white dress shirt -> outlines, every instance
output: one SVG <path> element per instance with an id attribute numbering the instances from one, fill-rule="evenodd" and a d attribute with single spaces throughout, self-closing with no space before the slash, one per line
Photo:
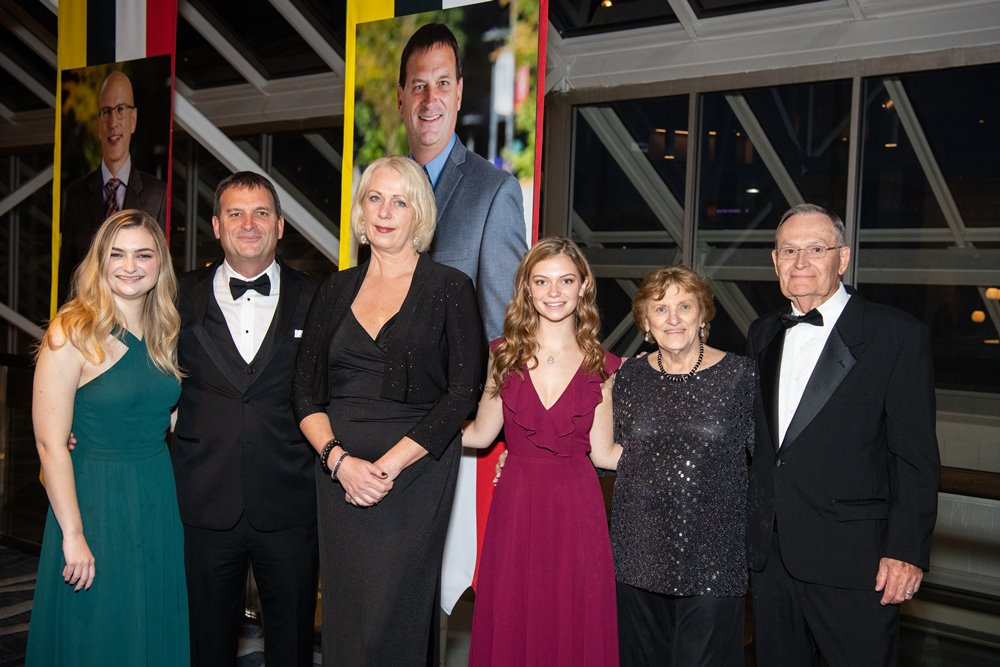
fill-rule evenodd
<path id="1" fill-rule="evenodd" d="M 785 435 L 824 347 L 850 296 L 841 282 L 838 290 L 825 302 L 816 308 L 823 316 L 823 324 L 819 326 L 803 323 L 789 328 L 785 333 L 779 376 L 778 401 L 778 412 L 779 446 L 783 444 Z M 793 306 L 792 311 L 795 316 L 804 315 Z"/>
<path id="2" fill-rule="evenodd" d="M 241 276 L 224 260 L 214 275 L 213 285 L 215 297 L 223 313 L 232 338 L 242 357 L 249 364 L 256 355 L 269 328 L 277 307 L 280 288 L 280 270 L 275 260 L 263 273 L 251 277 Z M 254 290 L 248 290 L 238 299 L 234 300 L 229 286 L 230 278 L 251 281 L 264 274 L 268 275 L 271 284 L 270 293 L 267 297 Z"/>

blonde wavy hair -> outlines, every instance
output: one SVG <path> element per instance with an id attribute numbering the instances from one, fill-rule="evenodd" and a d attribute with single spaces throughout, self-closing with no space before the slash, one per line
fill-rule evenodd
<path id="1" fill-rule="evenodd" d="M 58 324 L 71 344 L 81 352 L 86 360 L 95 365 L 102 364 L 108 351 L 107 338 L 113 335 L 123 340 L 127 322 L 116 306 L 107 276 L 107 269 L 113 244 L 119 232 L 125 229 L 139 228 L 149 232 L 153 239 L 160 266 L 155 286 L 145 297 L 142 313 L 142 327 L 149 356 L 159 370 L 180 380 L 183 374 L 177 363 L 177 345 L 180 327 L 180 318 L 175 305 L 177 281 L 163 232 L 156 220 L 143 211 L 128 209 L 111 215 L 99 228 L 85 257 L 73 273 L 69 293 L 71 298 L 58 311 L 39 347 L 57 348 L 50 336 L 52 326 Z"/>
<path id="2" fill-rule="evenodd" d="M 521 373 L 522 369 L 531 369 L 537 366 L 536 354 L 538 345 L 535 335 L 537 330 L 539 315 L 531 301 L 529 281 L 538 262 L 560 255 L 568 257 L 574 264 L 584 286 L 574 313 L 576 340 L 584 356 L 582 369 L 585 373 L 598 375 L 604 380 L 607 376 L 604 366 L 605 352 L 599 341 L 601 322 L 596 303 L 596 279 L 580 248 L 568 238 L 555 236 L 539 240 L 524 257 L 515 274 L 513 298 L 506 308 L 504 322 L 504 341 L 497 346 L 493 355 L 492 396 L 498 395 L 510 372 Z"/>

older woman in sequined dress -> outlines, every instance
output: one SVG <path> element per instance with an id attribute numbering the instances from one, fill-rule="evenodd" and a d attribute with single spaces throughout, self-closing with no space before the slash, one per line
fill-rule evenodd
<path id="1" fill-rule="evenodd" d="M 632 316 L 649 341 L 655 341 L 657 350 L 644 357 L 626 361 L 616 375 L 613 393 L 615 441 L 623 446 L 614 493 L 611 535 L 616 571 L 621 665 L 731 666 L 743 664 L 744 597 L 748 586 L 744 541 L 748 456 L 753 446 L 754 364 L 746 358 L 705 345 L 715 308 L 713 294 L 704 280 L 686 267 L 668 267 L 648 273 L 635 296 Z"/>

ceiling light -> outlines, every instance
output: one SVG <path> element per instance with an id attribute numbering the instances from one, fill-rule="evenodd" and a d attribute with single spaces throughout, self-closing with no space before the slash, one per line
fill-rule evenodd
<path id="1" fill-rule="evenodd" d="M 894 143 L 885 143 L 884 146 L 886 148 L 896 148 L 898 144 Z"/>
<path id="2" fill-rule="evenodd" d="M 1000 288 L 996 287 L 990 287 L 985 290 L 985 295 L 987 299 L 1000 300 Z"/>
<path id="3" fill-rule="evenodd" d="M 985 320 L 985 312 L 982 310 L 974 310 L 971 314 L 971 321 L 974 323 L 983 323 Z"/>
<path id="4" fill-rule="evenodd" d="M 746 194 L 759 194 L 760 192 L 759 188 L 752 187 L 745 190 Z"/>
<path id="5" fill-rule="evenodd" d="M 602 0 L 601 2 L 601 6 L 605 8 L 611 8 L 613 4 L 612 0 Z"/>

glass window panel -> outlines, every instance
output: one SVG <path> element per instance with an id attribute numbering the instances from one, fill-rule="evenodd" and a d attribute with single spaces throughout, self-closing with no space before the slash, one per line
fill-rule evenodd
<path id="1" fill-rule="evenodd" d="M 182 17 L 178 15 L 177 26 L 177 53 L 176 76 L 191 88 L 196 89 L 245 83 L 245 79 Z"/>
<path id="2" fill-rule="evenodd" d="M 570 0 L 566 2 L 553 2 L 549 4 L 549 17 L 560 34 L 565 37 L 624 30 L 653 25 L 677 23 L 677 19 L 667 2 L 660 0 L 615 0 L 607 6 L 598 0 L 583 2 Z"/>
<path id="3" fill-rule="evenodd" d="M 743 351 L 745 329 L 756 317 L 787 304 L 778 289 L 770 256 L 777 219 L 798 198 L 843 212 L 846 201 L 851 84 L 847 80 L 793 85 L 704 95 L 701 104 L 700 146 L 695 268 L 710 280 L 717 299 L 717 319 L 712 328 L 712 342 L 723 349 Z"/>
<path id="4" fill-rule="evenodd" d="M 937 388 L 1000 394 L 1000 293 L 1000 174 L 995 165 L 1000 145 L 1000 92 L 994 84 L 1000 74 L 1000 65 L 993 65 L 907 74 L 896 77 L 866 79 L 863 85 L 865 94 L 859 247 L 856 262 L 859 288 L 874 300 L 899 306 L 925 323 L 931 330 Z"/>
<path id="5" fill-rule="evenodd" d="M 793 5 L 806 4 L 822 1 L 823 0 L 687 0 L 691 7 L 699 18 L 713 17 L 752 11 L 757 11 Z"/>
<path id="6" fill-rule="evenodd" d="M 203 14 L 211 19 L 223 34 L 230 37 L 230 43 L 268 79 L 280 78 L 329 71 L 328 67 L 274 7 L 268 2 L 216 3 L 204 3 L 193 0 Z"/>
<path id="7" fill-rule="evenodd" d="M 639 340 L 638 331 L 631 323 L 631 296 L 646 270 L 680 262 L 680 244 L 683 234 L 683 207 L 688 136 L 687 131 L 688 99 L 686 95 L 644 100 L 627 101 L 606 105 L 581 107 L 576 110 L 573 189 L 573 227 L 571 236 L 583 246 L 598 277 L 598 304 L 602 312 L 605 337 L 613 336 L 609 343 L 612 350 L 625 355 L 634 351 Z"/>
<path id="8" fill-rule="evenodd" d="M 5 27 L 0 26 L 0 54 L 14 62 L 45 89 L 55 91 L 56 70 L 40 57 Z M 48 104 L 8 73 L 5 68 L 0 68 L 0 102 L 9 109 L 16 112 L 21 111 L 48 109 Z"/>

